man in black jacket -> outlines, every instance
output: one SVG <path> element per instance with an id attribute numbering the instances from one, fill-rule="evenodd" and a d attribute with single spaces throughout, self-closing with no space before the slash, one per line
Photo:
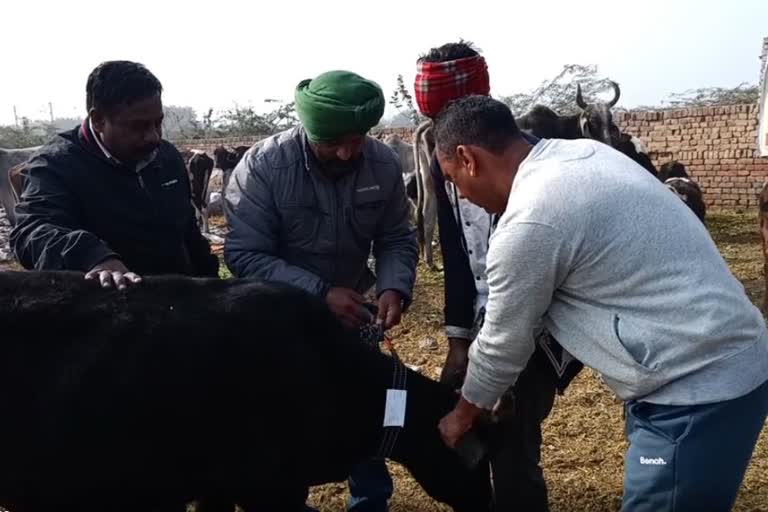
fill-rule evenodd
<path id="1" fill-rule="evenodd" d="M 125 61 L 110 61 L 99 65 L 89 76 L 86 89 L 88 117 L 81 126 L 55 136 L 27 165 L 24 172 L 26 180 L 20 202 L 16 207 L 17 224 L 11 234 L 11 247 L 18 261 L 27 269 L 85 271 L 87 279 L 99 279 L 101 285 L 123 287 L 140 281 L 140 274 L 178 274 L 215 277 L 218 273 L 218 260 L 199 231 L 191 202 L 190 184 L 184 161 L 174 146 L 162 138 L 163 109 L 161 100 L 162 86 L 156 77 L 141 64 Z"/>

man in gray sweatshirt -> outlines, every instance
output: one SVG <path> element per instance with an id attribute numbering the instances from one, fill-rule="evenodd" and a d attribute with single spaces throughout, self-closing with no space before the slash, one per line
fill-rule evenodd
<path id="1" fill-rule="evenodd" d="M 768 333 L 760 311 L 752 305 L 739 281 L 732 275 L 702 223 L 674 194 L 623 154 L 592 140 L 542 140 L 533 147 L 523 138 L 508 107 L 484 96 L 472 96 L 450 103 L 435 120 L 438 159 L 446 179 L 454 182 L 463 196 L 500 217 L 487 257 L 489 296 L 484 324 L 470 351 L 470 362 L 459 403 L 439 424 L 446 443 L 454 446 L 484 409 L 489 409 L 518 377 L 534 349 L 533 331 L 542 323 L 569 353 L 601 374 L 606 384 L 627 404 L 627 434 L 631 445 L 626 453 L 623 511 L 729 510 L 734 501 L 768 410 Z"/>

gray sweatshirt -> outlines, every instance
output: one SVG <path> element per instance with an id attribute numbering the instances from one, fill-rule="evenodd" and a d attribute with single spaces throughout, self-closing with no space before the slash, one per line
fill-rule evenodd
<path id="1" fill-rule="evenodd" d="M 732 275 L 703 224 L 679 198 L 630 159 L 602 143 L 586 140 L 541 140 L 521 165 L 513 184 L 508 204 L 493 234 L 487 259 L 489 294 L 484 325 L 470 351 L 470 364 L 462 392 L 466 400 L 487 408 L 517 379 L 534 349 L 533 331 L 543 323 L 568 352 L 600 373 L 608 386 L 623 400 L 638 399 L 658 404 L 689 405 L 721 401 L 743 396 L 768 379 L 768 333 L 761 313 L 750 301 L 739 281 Z"/>

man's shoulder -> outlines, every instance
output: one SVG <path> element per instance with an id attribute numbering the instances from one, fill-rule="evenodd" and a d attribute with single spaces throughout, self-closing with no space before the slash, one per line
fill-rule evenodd
<path id="1" fill-rule="evenodd" d="M 304 148 L 302 142 L 303 133 L 300 127 L 294 127 L 265 138 L 255 143 L 243 156 L 243 161 L 252 172 L 268 173 L 275 169 L 281 169 L 293 166 L 302 161 L 304 157 Z"/>
<path id="2" fill-rule="evenodd" d="M 563 188 L 567 189 L 576 186 L 583 186 L 587 180 L 591 179 L 590 172 L 583 170 L 595 165 L 602 143 L 584 139 L 573 140 L 553 139 L 542 139 L 532 149 L 520 166 L 513 185 L 513 190 L 526 189 L 538 189 L 542 188 L 552 190 Z"/>
<path id="3" fill-rule="evenodd" d="M 584 160 L 594 156 L 599 149 L 602 143 L 589 139 L 539 139 L 524 162 L 524 165 L 532 165 L 555 164 L 560 165 L 566 162 L 574 162 Z"/>
<path id="4" fill-rule="evenodd" d="M 84 152 L 78 138 L 77 131 L 73 130 L 58 134 L 41 146 L 33 153 L 28 161 L 27 166 L 31 168 L 46 169 L 50 170 L 70 167 L 76 164 L 83 156 Z"/>
<path id="5" fill-rule="evenodd" d="M 162 140 L 157 149 L 157 154 L 156 158 L 160 159 L 164 165 L 170 165 L 186 169 L 187 165 L 185 158 L 180 149 L 173 143 L 166 140 Z M 212 155 L 208 153 L 204 154 L 210 158 L 213 159 Z"/>
<path id="6" fill-rule="evenodd" d="M 363 150 L 364 158 L 373 166 L 378 170 L 400 176 L 401 172 L 401 164 L 397 155 L 393 149 L 383 142 L 371 136 L 367 136 Z"/>
<path id="7" fill-rule="evenodd" d="M 183 158 L 178 148 L 171 142 L 167 140 L 163 139 L 158 147 L 158 153 L 162 156 L 176 158 L 180 158 L 183 162 Z"/>
<path id="8" fill-rule="evenodd" d="M 396 162 L 397 160 L 396 152 L 388 145 L 382 141 L 372 136 L 366 135 L 363 151 L 366 158 L 375 159 L 385 162 Z"/>
<path id="9" fill-rule="evenodd" d="M 54 156 L 61 156 L 74 154 L 78 153 L 81 148 L 81 144 L 79 140 L 78 129 L 58 133 L 47 142 L 40 147 L 37 155 Z"/>
<path id="10" fill-rule="evenodd" d="M 271 175 L 278 170 L 283 170 L 290 167 L 299 167 L 304 158 L 304 147 L 302 143 L 302 132 L 300 127 L 294 127 L 267 137 L 257 142 L 246 151 L 237 168 L 242 168 L 241 172 L 236 169 L 236 173 L 244 172 L 251 173 L 256 173 L 263 176 Z"/>

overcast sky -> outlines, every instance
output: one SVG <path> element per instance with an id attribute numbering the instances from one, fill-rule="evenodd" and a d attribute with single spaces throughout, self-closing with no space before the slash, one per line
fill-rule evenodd
<path id="1" fill-rule="evenodd" d="M 84 115 L 84 88 L 88 73 L 102 60 L 125 59 L 143 62 L 159 77 L 165 88 L 164 103 L 193 106 L 200 113 L 209 107 L 226 108 L 235 102 L 262 107 L 264 98 L 290 100 L 297 82 L 330 69 L 349 69 L 379 82 L 388 98 L 394 89 L 397 73 L 401 73 L 412 88 L 416 57 L 433 46 L 463 38 L 476 42 L 488 60 L 493 95 L 502 95 L 527 90 L 557 73 L 566 63 L 597 64 L 601 73 L 619 81 L 622 87 L 621 105 L 656 104 L 670 93 L 703 86 L 734 86 L 742 82 L 757 83 L 762 38 L 768 36 L 768 0 L 645 0 L 625 3 L 614 0 L 540 0 L 535 2 L 426 0 L 379 2 L 355 0 L 237 2 L 228 0 L 175 2 L 156 0 L 107 1 L 77 0 L 55 1 L 3 0 L 0 28 L 1 69 L 0 76 L 0 124 L 12 124 L 14 104 L 20 116 L 46 118 L 50 101 L 57 117 Z"/>

